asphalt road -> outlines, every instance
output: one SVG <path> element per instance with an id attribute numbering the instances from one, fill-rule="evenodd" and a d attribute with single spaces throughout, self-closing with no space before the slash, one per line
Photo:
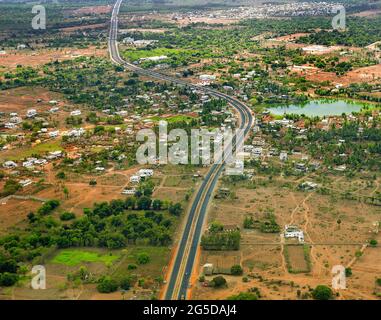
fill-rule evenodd
<path id="1" fill-rule="evenodd" d="M 207 212 L 208 206 L 218 181 L 224 169 L 224 164 L 213 164 L 206 175 L 193 200 L 192 206 L 187 218 L 181 239 L 177 249 L 177 252 L 166 290 L 165 299 L 186 299 L 187 291 L 203 228 Z M 161 80 L 168 81 L 175 84 L 201 90 L 210 95 L 219 98 L 224 99 L 238 112 L 239 116 L 240 129 L 244 132 L 241 136 L 237 137 L 235 141 L 241 141 L 245 139 L 254 123 L 254 118 L 249 108 L 244 104 L 235 98 L 212 89 L 203 87 L 196 86 L 183 80 L 166 75 L 161 73 L 143 69 L 133 64 L 128 63 L 122 59 L 119 53 L 117 40 L 118 32 L 118 16 L 120 7 L 123 0 L 116 0 L 112 14 L 109 38 L 109 51 L 111 60 L 116 64 L 122 65 L 127 68 L 141 75 Z"/>

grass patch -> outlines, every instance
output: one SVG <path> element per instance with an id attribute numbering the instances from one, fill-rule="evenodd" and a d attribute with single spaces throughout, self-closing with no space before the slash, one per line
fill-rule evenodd
<path id="1" fill-rule="evenodd" d="M 195 119 L 189 116 L 180 115 L 176 115 L 176 116 L 165 118 L 164 118 L 157 116 L 151 117 L 150 120 L 154 122 L 158 122 L 162 120 L 168 122 L 168 123 L 185 122 L 189 122 Z"/>
<path id="2" fill-rule="evenodd" d="M 284 255 L 286 262 L 287 268 L 289 273 L 294 274 L 303 273 L 307 273 L 311 272 L 312 267 L 310 257 L 310 249 L 308 245 L 284 245 Z"/>
<path id="3" fill-rule="evenodd" d="M 124 250 L 123 258 L 117 268 L 113 273 L 113 277 L 116 279 L 121 279 L 132 274 L 136 274 L 140 277 L 149 277 L 153 279 L 160 276 L 164 276 L 164 267 L 168 265 L 168 263 L 170 256 L 170 249 L 167 247 L 155 247 L 140 245 L 136 246 L 127 246 Z M 136 262 L 140 253 L 145 253 L 149 255 L 150 261 L 146 264 L 140 265 Z M 128 266 L 132 264 L 137 264 L 137 269 L 133 270 L 128 270 Z"/>
<path id="4" fill-rule="evenodd" d="M 34 155 L 41 155 L 54 151 L 63 151 L 60 140 L 53 140 L 55 141 L 51 141 L 44 143 L 38 144 L 31 148 L 24 148 L 12 150 L 11 151 L 6 157 L 7 159 L 16 161 L 19 160 L 30 157 Z"/>
<path id="5" fill-rule="evenodd" d="M 92 252 L 79 250 L 63 250 L 52 259 L 51 263 L 63 264 L 69 266 L 75 266 L 81 263 L 86 262 L 102 262 L 106 264 L 111 264 L 121 256 L 108 254 L 102 255 L 96 252 Z"/>

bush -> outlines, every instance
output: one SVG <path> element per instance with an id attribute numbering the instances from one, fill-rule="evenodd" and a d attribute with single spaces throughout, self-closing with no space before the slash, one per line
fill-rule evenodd
<path id="1" fill-rule="evenodd" d="M 65 212 L 60 215 L 60 220 L 63 221 L 68 221 L 74 219 L 75 219 L 75 214 L 70 212 Z"/>
<path id="2" fill-rule="evenodd" d="M 129 264 L 127 267 L 128 270 L 133 270 L 137 269 L 137 265 L 135 264 Z"/>
<path id="3" fill-rule="evenodd" d="M 139 255 L 138 253 L 137 260 L 138 264 L 147 264 L 150 260 L 150 258 L 148 254 L 146 253 L 140 253 Z"/>
<path id="4" fill-rule="evenodd" d="M 52 200 L 45 202 L 38 210 L 38 214 L 42 215 L 46 215 L 50 213 L 56 209 L 60 204 L 61 203 L 57 200 Z"/>
<path id="5" fill-rule="evenodd" d="M 351 268 L 347 268 L 346 267 L 345 272 L 346 277 L 348 277 L 352 276 L 352 269 Z"/>
<path id="6" fill-rule="evenodd" d="M 371 241 L 370 239 L 370 243 L 369 241 L 371 247 L 376 247 L 378 243 L 377 240 L 373 239 Z"/>
<path id="7" fill-rule="evenodd" d="M 107 277 L 105 277 L 101 279 L 98 284 L 97 287 L 98 292 L 103 293 L 110 293 L 114 292 L 118 289 L 118 285 L 116 281 Z"/>
<path id="8" fill-rule="evenodd" d="M 6 181 L 4 186 L 3 191 L 0 195 L 3 197 L 5 197 L 16 193 L 21 187 L 21 186 L 17 181 L 11 180 L 7 180 L 9 181 Z"/>
<path id="9" fill-rule="evenodd" d="M 180 203 L 175 203 L 177 204 L 170 204 L 168 208 L 169 213 L 173 215 L 178 216 L 182 213 L 182 207 Z"/>
<path id="10" fill-rule="evenodd" d="M 233 265 L 231 268 L 231 273 L 232 275 L 236 275 L 238 276 L 243 274 L 243 270 L 241 266 L 239 265 Z"/>
<path id="11" fill-rule="evenodd" d="M 65 179 L 66 177 L 66 176 L 65 172 L 61 172 L 63 171 L 59 172 L 58 172 L 56 176 L 56 178 L 61 179 Z"/>
<path id="12" fill-rule="evenodd" d="M 245 293 L 240 293 L 236 295 L 233 295 L 227 298 L 227 300 L 258 300 L 258 298 L 256 294 L 248 292 L 243 292 Z"/>
<path id="13" fill-rule="evenodd" d="M 122 279 L 120 283 L 120 285 L 121 289 L 125 290 L 129 290 L 131 288 L 132 284 L 132 279 L 129 277 L 125 277 L 127 278 Z"/>
<path id="14" fill-rule="evenodd" d="M 333 293 L 331 289 L 327 286 L 323 285 L 319 285 L 313 290 L 312 295 L 315 300 L 328 300 L 332 299 L 333 295 Z"/>
<path id="15" fill-rule="evenodd" d="M 381 278 L 377 278 L 379 279 L 376 279 L 376 284 L 379 286 L 381 286 Z"/>
<path id="16" fill-rule="evenodd" d="M 219 288 L 227 286 L 227 282 L 225 278 L 221 276 L 216 276 L 218 277 L 213 278 L 212 282 L 211 280 L 211 285 L 216 288 Z"/>
<path id="17" fill-rule="evenodd" d="M 0 275 L 0 286 L 4 287 L 8 287 L 12 286 L 17 283 L 18 279 L 18 275 L 16 274 L 6 272 L 1 274 Z"/>

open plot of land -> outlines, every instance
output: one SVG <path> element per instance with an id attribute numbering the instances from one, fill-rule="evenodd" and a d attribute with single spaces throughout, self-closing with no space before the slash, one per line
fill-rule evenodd
<path id="1" fill-rule="evenodd" d="M 62 95 L 52 92 L 40 87 L 23 87 L 15 89 L 5 90 L 0 91 L 0 110 L 3 112 L 17 112 L 21 115 L 25 115 L 27 110 L 30 108 L 35 108 L 39 112 L 47 112 L 52 107 L 47 103 L 52 100 L 62 100 Z M 37 103 L 38 98 L 44 101 L 41 103 Z"/>
<path id="2" fill-rule="evenodd" d="M 218 264 L 225 258 L 229 265 L 227 256 L 241 257 L 240 263 L 249 279 L 249 283 L 243 282 L 240 277 L 224 276 L 228 282 L 228 289 L 216 289 L 206 288 L 196 281 L 192 290 L 192 299 L 223 299 L 231 295 L 248 290 L 253 287 L 259 288 L 264 299 L 295 299 L 297 288 L 308 298 L 309 288 L 321 284 L 331 285 L 332 275 L 332 267 L 338 265 L 349 266 L 354 270 L 358 267 L 359 275 L 350 279 L 354 286 L 345 293 L 347 298 L 376 298 L 372 293 L 375 280 L 381 273 L 378 267 L 372 264 L 372 258 L 377 264 L 378 248 L 363 249 L 363 245 L 373 238 L 380 241 L 380 235 L 374 233 L 374 223 L 379 220 L 380 208 L 356 201 L 342 199 L 341 194 L 347 190 L 365 195 L 372 194 L 378 185 L 376 180 L 370 188 L 367 181 L 342 177 L 329 176 L 324 179 L 324 186 L 332 189 L 331 194 L 325 195 L 314 192 L 301 192 L 296 190 L 297 183 L 287 185 L 278 180 L 259 184 L 260 179 L 256 180 L 256 187 L 248 187 L 250 183 L 222 184 L 221 186 L 234 190 L 234 198 L 212 201 L 208 222 L 217 221 L 225 225 L 237 224 L 241 229 L 241 249 L 235 252 L 215 252 L 201 251 L 201 256 L 197 271 L 199 275 L 202 271 L 202 265 L 206 263 Z M 259 220 L 266 218 L 265 212 L 270 210 L 281 228 L 281 233 L 286 224 L 298 225 L 304 232 L 306 245 L 289 245 L 293 241 L 287 240 L 288 245 L 283 243 L 279 234 L 267 234 L 253 229 L 243 229 L 243 218 L 248 215 Z M 355 282 L 360 281 L 362 267 L 366 284 L 361 286 Z M 361 288 L 361 292 L 356 295 L 354 287 Z M 360 250 L 364 250 L 363 257 L 357 258 Z M 213 277 L 207 277 L 210 281 Z"/>
<path id="3" fill-rule="evenodd" d="M 15 69 L 18 65 L 34 67 L 40 66 L 50 62 L 57 61 L 69 60 L 77 58 L 81 56 L 96 56 L 103 57 L 107 56 L 107 49 L 100 49 L 93 47 L 83 49 L 71 49 L 63 48 L 65 49 L 47 50 L 47 49 L 36 51 L 27 50 L 23 51 L 10 51 L 4 55 L 0 55 L 0 65 L 8 68 L 9 69 Z"/>
<path id="4" fill-rule="evenodd" d="M 14 228 L 21 227 L 24 221 L 26 225 L 27 215 L 31 212 L 37 210 L 41 206 L 41 202 L 30 200 L 26 200 L 10 199 L 0 204 L 0 235 L 5 235 L 10 229 Z"/>
<path id="5" fill-rule="evenodd" d="M 305 272 L 306 273 L 310 271 L 309 256 L 309 251 L 308 246 L 296 245 L 286 245 L 284 248 L 284 252 L 289 272 L 294 273 L 301 273 Z"/>
<path id="6" fill-rule="evenodd" d="M 152 293 L 155 288 L 159 289 L 159 284 L 155 279 L 158 277 L 163 277 L 169 257 L 170 251 L 168 248 L 159 247 L 137 246 L 129 246 L 122 250 L 112 251 L 104 249 L 83 248 L 67 250 L 59 250 L 51 253 L 45 260 L 47 283 L 47 290 L 33 290 L 30 286 L 30 277 L 28 277 L 16 287 L 9 290 L 5 289 L 0 291 L 0 299 L 26 299 L 30 300 L 39 299 L 75 299 L 96 300 L 113 299 L 117 300 L 126 299 L 147 299 L 151 297 Z M 127 276 L 134 276 L 141 281 L 139 286 L 136 282 L 136 287 L 125 293 L 118 291 L 111 294 L 101 294 L 97 292 L 96 283 L 81 284 L 77 285 L 67 280 L 67 275 L 78 271 L 80 267 L 86 267 L 91 276 L 96 278 L 102 275 L 112 275 L 115 279 L 120 280 Z M 150 256 L 150 260 L 147 264 L 141 265 L 137 263 L 137 258 L 138 254 L 144 252 Z M 129 269 L 129 265 L 134 265 L 136 269 Z"/>
<path id="7" fill-rule="evenodd" d="M 345 86 L 347 86 L 353 83 L 359 83 L 376 82 L 381 79 L 381 65 L 379 64 L 377 65 L 360 68 L 350 71 L 346 74 L 342 76 L 338 76 L 335 72 L 328 72 L 322 71 L 316 68 L 309 69 L 297 71 L 298 74 L 305 76 L 306 79 L 311 81 L 322 82 L 328 81 L 334 83 L 339 83 Z"/>

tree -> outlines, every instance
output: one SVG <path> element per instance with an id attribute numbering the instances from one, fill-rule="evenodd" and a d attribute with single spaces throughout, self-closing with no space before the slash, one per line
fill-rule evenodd
<path id="1" fill-rule="evenodd" d="M 97 181 L 95 180 L 91 180 L 89 183 L 90 186 L 96 186 L 97 185 Z"/>
<path id="2" fill-rule="evenodd" d="M 67 187 L 65 187 L 63 188 L 63 192 L 64 194 L 66 199 L 70 198 L 69 197 L 69 191 Z"/>
<path id="3" fill-rule="evenodd" d="M 211 284 L 212 284 L 213 287 L 218 288 L 224 287 L 227 286 L 227 282 L 225 278 L 222 276 L 216 276 L 218 277 L 214 277 Z"/>
<path id="4" fill-rule="evenodd" d="M 130 197 L 125 200 L 125 204 L 124 205 L 126 209 L 130 209 L 134 210 L 135 209 L 136 199 L 137 198 L 131 197 Z"/>
<path id="5" fill-rule="evenodd" d="M 138 264 L 147 264 L 150 260 L 150 258 L 148 254 L 144 252 L 138 254 L 137 259 Z"/>
<path id="6" fill-rule="evenodd" d="M 146 210 L 150 209 L 152 200 L 151 199 L 151 198 L 145 196 L 141 196 L 137 201 L 137 206 L 138 210 Z"/>
<path id="7" fill-rule="evenodd" d="M 30 212 L 27 216 L 28 219 L 30 223 L 35 223 L 33 222 L 37 221 L 37 219 L 36 215 L 32 212 Z"/>
<path id="8" fill-rule="evenodd" d="M 104 277 L 99 280 L 97 287 L 98 292 L 103 293 L 109 293 L 114 292 L 118 289 L 118 285 L 116 281 L 108 277 Z"/>
<path id="9" fill-rule="evenodd" d="M 377 240 L 373 239 L 372 240 L 371 239 L 369 243 L 371 247 L 376 247 L 378 243 Z"/>
<path id="10" fill-rule="evenodd" d="M 74 219 L 75 219 L 75 214 L 71 212 L 65 212 L 60 215 L 60 220 L 63 221 L 68 221 Z"/>
<path id="11" fill-rule="evenodd" d="M 212 222 L 209 228 L 209 231 L 213 233 L 219 232 L 223 231 L 223 225 L 221 223 L 214 221 L 216 222 Z"/>
<path id="12" fill-rule="evenodd" d="M 121 289 L 125 290 L 129 290 L 131 288 L 132 284 L 132 278 L 130 277 L 126 277 L 121 280 L 120 285 Z"/>
<path id="13" fill-rule="evenodd" d="M 18 275 L 16 274 L 6 272 L 1 274 L 0 275 L 0 286 L 7 287 L 13 286 L 18 280 Z"/>
<path id="14" fill-rule="evenodd" d="M 351 268 L 347 268 L 346 267 L 345 272 L 346 277 L 348 277 L 352 276 L 352 269 Z"/>
<path id="15" fill-rule="evenodd" d="M 227 300 L 258 300 L 258 296 L 256 294 L 249 292 L 242 292 L 236 295 L 233 295 L 227 298 Z"/>
<path id="16" fill-rule="evenodd" d="M 239 265 L 233 265 L 231 268 L 231 274 L 234 275 L 241 275 L 243 274 L 243 270 L 241 266 Z"/>
<path id="17" fill-rule="evenodd" d="M 66 178 L 66 176 L 65 172 L 61 171 L 57 173 L 56 177 L 57 179 L 61 179 L 62 180 Z"/>
<path id="18" fill-rule="evenodd" d="M 152 204 L 153 210 L 157 210 L 157 211 L 161 210 L 162 206 L 162 204 L 163 204 L 161 200 L 157 199 L 155 199 Z"/>
<path id="19" fill-rule="evenodd" d="M 177 204 L 170 204 L 168 208 L 169 213 L 173 215 L 178 216 L 180 215 L 182 211 L 182 207 L 180 203 L 175 203 Z"/>
<path id="20" fill-rule="evenodd" d="M 332 289 L 327 286 L 323 285 L 319 285 L 313 290 L 312 295 L 315 300 L 328 300 L 332 299 L 333 295 Z"/>
<path id="21" fill-rule="evenodd" d="M 7 180 L 5 183 L 3 190 L 0 195 L 3 197 L 5 197 L 9 195 L 15 194 L 21 187 L 21 186 L 17 181 L 10 179 L 11 180 Z"/>

